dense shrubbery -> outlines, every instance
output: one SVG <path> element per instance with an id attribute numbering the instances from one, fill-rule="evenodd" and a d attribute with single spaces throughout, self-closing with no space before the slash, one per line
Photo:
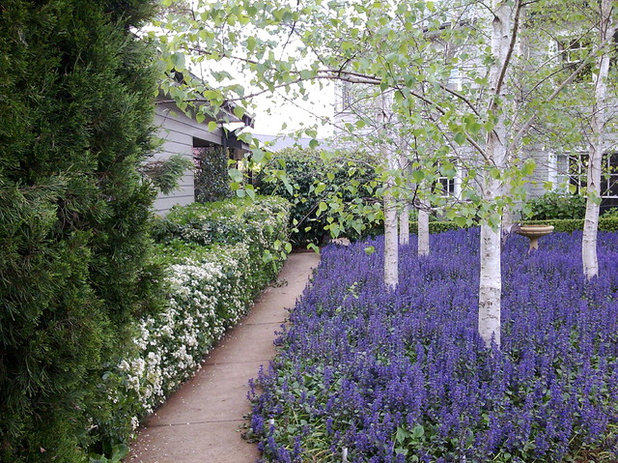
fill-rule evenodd
<path id="1" fill-rule="evenodd" d="M 523 224 L 541 224 L 554 225 L 554 232 L 565 232 L 569 233 L 583 230 L 584 219 L 554 219 L 552 220 L 530 220 L 520 222 Z M 465 227 L 460 226 L 454 222 L 450 221 L 433 221 L 429 223 L 430 233 L 439 233 L 452 230 L 458 230 Z M 599 220 L 599 231 L 612 232 L 618 232 L 618 218 L 611 216 L 601 216 Z M 411 233 L 416 233 L 417 227 L 417 223 L 411 220 L 410 229 Z M 380 229 L 373 230 L 378 234 Z"/>
<path id="2" fill-rule="evenodd" d="M 540 223 L 554 226 L 554 231 L 559 232 L 565 232 L 569 233 L 583 230 L 584 223 L 584 219 L 556 219 L 552 220 L 548 220 L 528 221 L 522 222 L 531 224 Z M 600 216 L 598 227 L 599 231 L 614 232 L 618 232 L 618 218 L 614 217 L 606 217 Z"/>
<path id="3" fill-rule="evenodd" d="M 528 200 L 524 206 L 524 214 L 528 220 L 568 219 L 583 219 L 585 214 L 586 202 L 586 196 L 575 194 L 561 194 L 553 192 L 548 192 L 539 197 Z"/>
<path id="4" fill-rule="evenodd" d="M 271 163 L 262 171 L 256 175 L 255 183 L 262 194 L 275 194 L 287 199 L 293 204 L 290 219 L 291 229 L 298 229 L 289 236 L 294 245 L 303 246 L 309 243 L 320 244 L 330 235 L 328 229 L 332 222 L 338 227 L 340 223 L 337 217 L 345 217 L 348 221 L 347 228 L 340 230 L 342 235 L 353 239 L 364 236 L 367 232 L 367 225 L 382 218 L 381 205 L 372 198 L 377 186 L 374 170 L 368 167 L 359 167 L 361 163 L 349 163 L 341 156 L 325 160 L 321 159 L 318 151 L 288 149 L 275 154 Z M 328 201 L 329 196 L 340 197 L 347 208 L 342 211 L 337 204 Z M 284 172 L 287 176 L 287 183 L 280 181 L 280 174 Z"/>
<path id="5" fill-rule="evenodd" d="M 287 205 L 275 199 L 259 202 L 256 210 L 236 202 L 227 208 L 237 238 L 218 230 L 206 239 L 207 229 L 196 235 L 205 246 L 190 243 L 191 236 L 164 234 L 169 243 L 154 247 L 150 236 L 154 190 L 143 174 L 143 163 L 151 152 L 153 101 L 156 79 L 147 45 L 130 31 L 151 12 L 151 1 L 7 1 L 0 8 L 0 246 L 0 461 L 14 463 L 50 461 L 84 463 L 88 451 L 111 454 L 112 446 L 127 440 L 139 417 L 161 402 L 162 397 L 193 372 L 201 356 L 231 323 L 237 320 L 258 290 L 276 274 L 286 233 Z M 194 208 L 192 220 L 199 228 L 201 215 L 209 209 Z M 187 225 L 171 216 L 168 224 Z"/>
<path id="6" fill-rule="evenodd" d="M 45 0 L 41 1 L 2 0 L 0 11 L 0 243 L 0 462 L 44 461 L 73 462 L 85 459 L 82 449 L 100 437 L 93 423 L 108 420 L 111 410 L 101 386 L 101 360 L 115 356 L 130 334 L 127 328 L 132 317 L 146 311 L 154 296 L 150 291 L 149 274 L 157 269 L 144 267 L 149 251 L 148 224 L 153 193 L 148 183 L 143 181 L 137 168 L 151 150 L 151 131 L 155 74 L 146 44 L 130 31 L 149 15 L 153 1 Z"/>
<path id="7" fill-rule="evenodd" d="M 224 199 L 232 195 L 231 189 L 229 184 L 228 167 L 228 150 L 222 147 L 197 148 L 197 155 L 195 155 L 196 165 L 194 174 L 195 200 L 200 203 L 216 201 Z"/>
<path id="8" fill-rule="evenodd" d="M 516 236 L 505 245 L 503 260 L 503 329 L 501 350 L 487 350 L 477 333 L 478 279 L 478 229 L 452 231 L 432 237 L 432 255 L 417 259 L 415 245 L 402 248 L 399 288 L 393 292 L 386 291 L 381 274 L 383 239 L 322 250 L 322 262 L 312 284 L 291 314 L 292 327 L 283 338 L 283 351 L 274 363 L 274 369 L 259 375 L 263 393 L 254 399 L 252 428 L 268 461 L 341 461 L 343 448 L 348 450 L 348 461 L 361 462 L 549 462 L 572 461 L 584 448 L 587 460 L 614 462 L 618 428 L 618 271 L 618 234 L 599 233 L 600 278 L 587 285 L 582 274 L 579 252 L 581 232 L 545 236 L 539 250 L 528 256 L 526 238 Z M 368 256 L 364 250 L 369 243 L 378 251 Z"/>
<path id="9" fill-rule="evenodd" d="M 174 209 L 158 224 L 159 236 L 164 242 L 156 247 L 157 263 L 169 269 L 164 282 L 169 303 L 160 312 L 143 317 L 138 323 L 133 351 L 127 357 L 115 362 L 105 376 L 108 394 L 115 408 L 114 419 L 104 424 L 114 441 L 121 441 L 127 438 L 137 425 L 139 417 L 151 412 L 183 381 L 192 375 L 198 367 L 202 358 L 221 337 L 226 329 L 236 323 L 245 312 L 256 294 L 275 277 L 284 259 L 278 243 L 286 239 L 289 205 L 285 200 L 274 198 L 259 198 L 254 202 L 238 199 L 206 204 L 196 204 Z"/>

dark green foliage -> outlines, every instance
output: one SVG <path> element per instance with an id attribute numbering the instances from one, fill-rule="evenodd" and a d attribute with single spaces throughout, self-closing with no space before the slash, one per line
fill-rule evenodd
<path id="1" fill-rule="evenodd" d="M 196 162 L 194 182 L 195 188 L 195 201 L 202 203 L 216 201 L 231 197 L 231 189 L 229 184 L 228 167 L 228 151 L 222 147 L 216 146 L 195 149 L 195 156 Z"/>
<path id="2" fill-rule="evenodd" d="M 584 219 L 556 219 L 554 220 L 532 221 L 527 221 L 523 222 L 528 224 L 540 223 L 554 226 L 554 231 L 559 232 L 565 232 L 570 233 L 574 231 L 583 230 L 584 223 Z M 598 230 L 608 232 L 618 232 L 618 218 L 614 217 L 606 217 L 600 216 L 599 221 Z"/>
<path id="3" fill-rule="evenodd" d="M 254 200 L 237 198 L 203 204 L 195 203 L 182 207 L 176 207 L 165 217 L 157 220 L 152 234 L 159 242 L 170 243 L 179 240 L 204 246 L 219 244 L 231 245 L 242 243 L 248 244 L 251 259 L 259 271 L 248 274 L 246 278 L 258 278 L 254 287 L 260 289 L 276 276 L 282 256 L 274 251 L 283 252 L 282 246 L 288 235 L 287 221 L 290 213 L 290 205 L 286 200 L 276 197 L 258 197 Z"/>
<path id="4" fill-rule="evenodd" d="M 585 196 L 580 195 L 560 194 L 553 192 L 548 192 L 541 196 L 530 200 L 526 202 L 523 209 L 528 220 L 568 219 L 583 219 L 585 214 L 586 200 Z"/>
<path id="5" fill-rule="evenodd" d="M 608 209 L 604 212 L 601 215 L 602 218 L 618 218 L 618 207 L 613 207 Z"/>
<path id="6" fill-rule="evenodd" d="M 574 231 L 583 231 L 584 219 L 555 219 L 553 220 L 531 220 L 520 222 L 523 224 L 540 224 L 553 225 L 556 232 L 563 232 L 570 233 Z M 468 227 L 462 227 L 453 222 L 429 222 L 430 233 L 439 233 L 451 230 L 455 230 Z M 604 217 L 602 215 L 599 219 L 599 225 L 598 230 L 608 232 L 618 232 L 618 218 L 614 217 Z M 417 223 L 411 220 L 410 225 L 410 233 L 416 233 L 417 229 Z"/>
<path id="7" fill-rule="evenodd" d="M 90 431 L 110 410 L 99 406 L 107 401 L 99 389 L 102 359 L 111 358 L 126 342 L 128 322 L 152 301 L 143 268 L 150 244 L 147 232 L 153 193 L 148 183 L 143 182 L 137 168 L 151 149 L 152 96 L 155 84 L 152 60 L 144 45 L 128 30 L 152 11 L 153 1 L 127 1 L 53 0 L 34 2 L 7 0 L 0 3 L 0 247 L 0 462 L 62 462 L 84 461 L 84 448 L 103 437 Z"/>
<path id="8" fill-rule="evenodd" d="M 304 246 L 310 243 L 319 244 L 329 236 L 329 232 L 324 229 L 329 226 L 329 218 L 341 224 L 341 235 L 354 239 L 366 236 L 381 219 L 381 206 L 372 197 L 377 187 L 376 174 L 371 167 L 360 167 L 362 163 L 349 162 L 338 156 L 328 160 L 321 159 L 318 151 L 286 149 L 273 155 L 273 161 L 256 176 L 256 185 L 262 194 L 278 195 L 287 199 L 292 203 L 291 220 L 291 228 L 296 231 L 289 237 L 294 245 Z M 320 204 L 327 208 L 329 197 L 339 197 L 346 206 L 353 206 L 345 210 L 333 212 L 330 207 L 320 212 Z M 338 215 L 345 217 L 346 221 L 337 221 Z M 286 177 L 285 181 L 281 180 L 283 172 Z"/>

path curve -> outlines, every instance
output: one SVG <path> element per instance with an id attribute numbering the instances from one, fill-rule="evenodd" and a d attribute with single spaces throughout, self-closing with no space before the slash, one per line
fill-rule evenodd
<path id="1" fill-rule="evenodd" d="M 312 252 L 300 252 L 289 255 L 277 280 L 284 285 L 267 287 L 246 316 L 237 326 L 230 330 L 206 358 L 199 372 L 179 388 L 157 412 L 150 416 L 139 430 L 138 435 L 125 462 L 132 463 L 254 463 L 260 455 L 256 445 L 248 443 L 241 438 L 240 427 L 244 422 L 244 416 L 251 412 L 247 396 L 249 379 L 257 376 L 260 365 L 267 365 L 276 352 L 273 342 L 275 337 L 274 333 L 287 318 L 287 308 L 292 308 L 304 289 L 313 270 L 319 264 L 319 256 Z"/>

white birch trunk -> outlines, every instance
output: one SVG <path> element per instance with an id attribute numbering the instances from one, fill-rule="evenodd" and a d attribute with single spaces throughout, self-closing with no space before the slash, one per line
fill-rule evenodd
<path id="1" fill-rule="evenodd" d="M 610 59 L 609 47 L 605 46 L 604 51 L 597 57 L 597 67 L 598 71 L 595 84 L 595 98 L 591 123 L 592 131 L 589 149 L 589 159 L 587 171 L 587 199 L 582 244 L 582 255 L 583 271 L 586 279 L 590 280 L 598 275 L 597 240 L 599 213 L 599 205 L 595 200 L 601 197 L 601 171 L 605 140 L 604 132 L 607 121 L 607 79 L 609 71 Z M 611 7 L 611 0 L 601 0 L 601 7 L 599 44 L 604 44 L 609 38 L 611 42 L 616 27 L 612 20 Z"/>
<path id="2" fill-rule="evenodd" d="M 487 170 L 493 168 L 503 171 L 506 166 L 506 138 L 505 117 L 503 105 L 504 97 L 504 84 L 498 88 L 510 45 L 512 32 L 511 22 L 514 8 L 505 0 L 492 1 L 494 16 L 492 27 L 491 45 L 494 61 L 490 68 L 489 77 L 494 97 L 488 111 L 495 119 L 496 123 L 492 131 L 488 132 L 486 149 L 488 158 L 483 180 L 483 199 L 489 203 L 495 203 L 502 193 L 503 186 L 501 181 L 492 177 Z M 480 252 L 480 275 L 478 331 L 486 346 L 490 347 L 492 340 L 500 347 L 501 309 L 501 264 L 500 260 L 501 248 L 501 212 L 499 222 L 492 227 L 488 221 L 481 224 Z"/>
<path id="3" fill-rule="evenodd" d="M 417 233 L 418 247 L 417 256 L 427 256 L 430 250 L 429 235 L 429 213 L 426 206 L 427 206 L 426 202 L 421 201 L 421 206 L 418 210 L 418 228 Z"/>
<path id="4" fill-rule="evenodd" d="M 410 204 L 407 199 L 402 199 L 399 217 L 399 245 L 409 245 L 409 240 L 410 228 L 409 224 Z M 408 178 L 409 170 L 409 162 L 406 156 L 402 153 L 399 157 L 399 166 L 406 178 Z M 405 141 L 402 140 L 401 147 L 402 151 L 406 149 Z"/>
<path id="5" fill-rule="evenodd" d="M 385 233 L 384 256 L 384 281 L 386 285 L 393 289 L 398 285 L 398 241 L 397 218 L 397 212 L 396 203 L 391 194 L 387 192 L 384 196 L 384 225 Z"/>
<path id="6" fill-rule="evenodd" d="M 386 190 L 384 196 L 384 229 L 385 233 L 384 254 L 384 281 L 387 286 L 393 289 L 398 285 L 398 246 L 397 205 L 394 199 L 391 191 L 394 186 L 394 179 L 392 175 L 389 175 L 386 184 Z M 383 92 L 380 97 L 380 129 L 385 140 L 388 134 L 389 113 L 392 105 L 390 95 Z M 387 167 L 390 171 L 397 169 L 397 157 L 391 148 L 383 141 L 380 151 L 387 163 Z"/>
<path id="7" fill-rule="evenodd" d="M 399 245 L 409 245 L 409 237 L 410 231 L 409 220 L 410 208 L 408 200 L 404 200 L 401 207 L 399 221 Z"/>
<path id="8" fill-rule="evenodd" d="M 481 269 L 479 295 L 479 312 L 478 329 L 480 335 L 488 348 L 491 344 L 492 339 L 498 346 L 500 345 L 501 313 L 501 272 L 500 251 L 501 239 L 499 230 L 494 229 L 487 224 L 481 224 L 481 231 L 480 249 Z"/>

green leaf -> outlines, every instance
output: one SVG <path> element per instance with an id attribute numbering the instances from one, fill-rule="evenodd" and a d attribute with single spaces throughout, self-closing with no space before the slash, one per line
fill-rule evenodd
<path id="1" fill-rule="evenodd" d="M 233 110 L 234 115 L 238 118 L 241 119 L 242 119 L 245 113 L 246 112 L 244 108 L 240 106 L 235 106 Z"/>
<path id="2" fill-rule="evenodd" d="M 532 159 L 528 159 L 524 164 L 522 170 L 522 174 L 525 176 L 531 176 L 534 172 L 536 165 L 535 161 Z"/>
<path id="3" fill-rule="evenodd" d="M 123 444 L 118 444 L 113 446 L 113 452 L 112 450 L 111 460 L 113 463 L 117 463 L 119 462 L 128 455 L 129 451 L 129 447 L 127 445 Z"/>
<path id="4" fill-rule="evenodd" d="M 214 121 L 210 121 L 207 127 L 209 131 L 213 132 L 217 130 L 218 126 L 218 124 Z"/>
<path id="5" fill-rule="evenodd" d="M 403 427 L 399 426 L 398 425 L 396 432 L 396 441 L 400 443 L 403 443 L 408 435 L 408 432 Z"/>
<path id="6" fill-rule="evenodd" d="M 454 137 L 454 140 L 457 144 L 462 145 L 466 142 L 466 138 L 465 134 L 461 132 L 457 132 Z"/>
<path id="7" fill-rule="evenodd" d="M 312 243 L 310 243 L 307 245 L 307 249 L 311 249 L 312 250 L 318 254 L 320 254 L 320 250 L 318 246 Z"/>
<path id="8" fill-rule="evenodd" d="M 422 182 L 424 180 L 425 176 L 424 172 L 420 170 L 414 170 L 411 175 L 414 182 L 418 184 Z"/>
<path id="9" fill-rule="evenodd" d="M 368 255 L 371 255 L 375 253 L 375 251 L 376 251 L 374 246 L 369 246 L 364 248 L 364 252 Z"/>
<path id="10" fill-rule="evenodd" d="M 264 151 L 258 148 L 256 148 L 252 150 L 252 154 L 251 154 L 253 162 L 261 162 L 264 158 L 265 154 Z"/>
<path id="11" fill-rule="evenodd" d="M 354 48 L 354 43 L 349 41 L 343 41 L 341 44 L 341 46 L 344 52 Z"/>
<path id="12" fill-rule="evenodd" d="M 231 179 L 236 182 L 241 182 L 242 180 L 242 174 L 239 170 L 235 168 L 232 168 L 228 170 L 228 174 Z"/>
<path id="13" fill-rule="evenodd" d="M 171 60 L 173 65 L 176 70 L 183 70 L 185 67 L 185 56 L 182 52 L 177 52 L 172 55 L 171 56 Z"/>
<path id="14" fill-rule="evenodd" d="M 255 37 L 251 36 L 247 38 L 247 47 L 249 51 L 253 51 L 255 49 L 256 45 L 256 41 Z"/>
<path id="15" fill-rule="evenodd" d="M 327 187 L 325 183 L 320 182 L 315 188 L 315 194 L 319 194 L 318 195 L 323 192 L 326 188 Z"/>

